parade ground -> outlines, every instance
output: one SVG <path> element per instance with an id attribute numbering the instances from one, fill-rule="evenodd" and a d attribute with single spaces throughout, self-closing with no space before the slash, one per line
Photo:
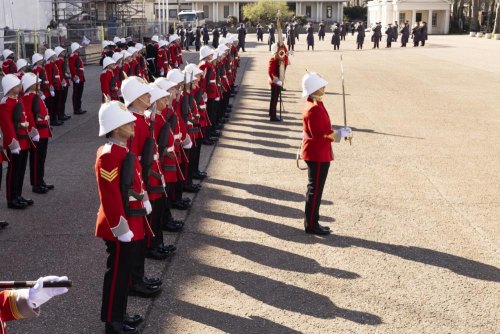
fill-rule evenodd
<path id="1" fill-rule="evenodd" d="M 174 215 L 187 221 L 182 233 L 166 233 L 166 242 L 177 244 L 177 253 L 167 261 L 147 260 L 146 276 L 163 278 L 163 293 L 152 301 L 131 296 L 128 311 L 144 314 L 146 322 L 140 327 L 143 334 L 197 333 L 433 333 L 494 334 L 500 331 L 500 42 L 463 36 L 430 36 L 426 46 L 385 49 L 385 38 L 379 50 L 372 50 L 369 35 L 363 51 L 356 51 L 355 36 L 349 36 L 334 53 L 329 33 L 323 42 L 316 41 L 315 51 L 306 51 L 305 35 L 300 35 L 287 72 L 283 102 L 283 122 L 269 122 L 268 47 L 249 36 L 245 53 L 240 52 L 239 91 L 233 103 L 233 111 L 218 145 L 202 147 L 203 163 L 208 174 L 188 213 L 175 211 Z M 107 254 L 102 240 L 94 237 L 98 198 L 94 168 L 96 150 L 105 140 L 98 138 L 99 66 L 87 66 L 84 99 L 85 115 L 72 117 L 63 127 L 56 128 L 49 146 L 46 180 L 57 188 L 48 195 L 33 195 L 26 178 L 24 196 L 35 200 L 35 205 L 23 211 L 8 211 L 2 186 L 0 217 L 9 221 L 9 228 L 0 231 L 1 279 L 31 280 L 46 275 L 67 275 L 75 286 L 66 294 L 45 304 L 39 318 L 8 323 L 8 333 L 28 334 L 104 333 L 104 324 L 99 321 L 102 282 Z M 336 161 L 332 162 L 323 197 L 320 222 L 333 230 L 331 236 L 321 237 L 304 233 L 303 218 L 307 173 L 296 167 L 296 153 L 302 137 L 301 115 L 303 106 L 300 81 L 306 70 L 319 72 L 329 83 L 324 101 L 333 123 L 343 125 L 342 88 L 340 70 L 340 53 L 344 60 L 347 125 L 355 131 L 352 146 L 347 142 L 332 145 Z M 189 62 L 198 62 L 193 51 L 186 56 Z"/>

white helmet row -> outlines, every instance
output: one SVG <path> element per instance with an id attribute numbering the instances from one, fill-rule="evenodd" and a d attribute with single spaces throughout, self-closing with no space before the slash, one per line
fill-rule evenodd
<path id="1" fill-rule="evenodd" d="M 14 52 L 9 49 L 4 49 L 2 53 L 2 55 L 5 61 L 9 56 L 10 56 L 14 54 Z"/>
<path id="2" fill-rule="evenodd" d="M 56 54 L 53 49 L 49 49 L 45 50 L 44 56 L 44 60 L 47 61 L 51 59 L 52 57 L 56 56 Z"/>
<path id="3" fill-rule="evenodd" d="M 322 78 L 315 72 L 309 72 L 304 75 L 304 76 L 302 80 L 302 88 L 303 92 L 301 96 L 306 97 L 312 94 L 318 90 L 324 87 L 328 84 L 328 82 Z"/>
<path id="4" fill-rule="evenodd" d="M 109 57 L 105 57 L 103 61 L 103 65 L 102 68 L 105 69 L 110 65 L 112 64 L 116 64 L 115 60 L 113 58 Z"/>
<path id="5" fill-rule="evenodd" d="M 201 74 L 205 73 L 204 72 L 198 68 L 199 67 L 194 64 L 190 64 L 186 65 L 184 70 L 188 72 L 189 74 L 193 73 L 194 76 Z"/>
<path id="6" fill-rule="evenodd" d="M 164 97 L 166 97 L 170 95 L 166 90 L 162 89 L 157 85 L 155 83 L 151 83 L 147 86 L 149 86 L 151 90 L 150 93 L 151 97 L 150 98 L 150 103 L 152 104 L 156 102 L 158 100 Z"/>
<path id="7" fill-rule="evenodd" d="M 62 52 L 67 50 L 61 47 L 62 46 L 58 46 L 54 48 L 54 52 L 58 58 L 61 53 Z"/>
<path id="8" fill-rule="evenodd" d="M 172 70 L 168 72 L 166 79 L 169 81 L 173 82 L 176 85 L 184 81 L 184 74 L 178 69 L 172 69 Z"/>
<path id="9" fill-rule="evenodd" d="M 124 57 L 124 54 L 119 52 L 115 52 L 112 57 L 112 59 L 116 62 L 117 62 Z"/>
<path id="10" fill-rule="evenodd" d="M 41 78 L 40 80 L 35 74 L 30 72 L 31 73 L 25 73 L 23 76 L 21 81 L 23 86 L 24 91 L 26 91 L 32 86 L 38 82 L 41 82 Z"/>
<path id="11" fill-rule="evenodd" d="M 211 48 L 208 46 L 206 45 L 202 47 L 201 48 L 199 53 L 200 61 L 211 55 L 215 55 L 215 51 Z"/>
<path id="12" fill-rule="evenodd" d="M 99 136 L 103 136 L 112 131 L 124 125 L 135 121 L 136 117 L 129 111 L 127 109 L 125 105 L 119 101 L 111 101 L 105 103 L 101 105 L 99 112 Z"/>
<path id="13" fill-rule="evenodd" d="M 167 91 L 173 87 L 177 85 L 177 84 L 173 82 L 161 77 L 162 78 L 157 78 L 154 83 L 159 87 L 164 90 Z"/>
<path id="14" fill-rule="evenodd" d="M 74 42 L 71 45 L 71 51 L 72 53 L 80 49 L 81 48 L 83 47 L 79 44 L 80 43 Z"/>
<path id="15" fill-rule="evenodd" d="M 25 59 L 20 58 L 20 59 L 17 60 L 16 65 L 18 71 L 20 71 L 20 70 L 28 65 L 28 61 Z"/>
<path id="16" fill-rule="evenodd" d="M 127 49 L 127 53 L 128 52 L 132 55 L 136 53 L 138 50 L 134 47 L 130 47 Z"/>
<path id="17" fill-rule="evenodd" d="M 40 61 L 42 61 L 44 59 L 42 55 L 38 53 L 35 53 L 32 57 L 32 64 L 34 65 Z"/>
<path id="18" fill-rule="evenodd" d="M 8 94 L 8 92 L 14 88 L 14 87 L 19 86 L 21 82 L 18 77 L 14 74 L 9 74 L 5 76 L 4 76 L 2 80 L 2 87 L 4 95 Z"/>
<path id="19" fill-rule="evenodd" d="M 151 92 L 151 88 L 145 82 L 143 79 L 135 76 L 131 76 L 126 79 L 122 82 L 121 91 L 123 97 L 125 102 L 125 106 L 127 107 L 138 98 L 143 95 Z"/>
<path id="20" fill-rule="evenodd" d="M 181 38 L 176 34 L 173 34 L 169 36 L 169 43 L 171 43 Z"/>
<path id="21" fill-rule="evenodd" d="M 169 45 L 170 43 L 168 41 L 164 40 L 160 40 L 158 44 L 159 46 L 159 48 L 165 47 Z"/>
<path id="22" fill-rule="evenodd" d="M 151 39 L 151 41 L 158 43 L 159 43 L 159 36 L 157 35 L 153 35 Z"/>
<path id="23" fill-rule="evenodd" d="M 113 39 L 113 41 L 116 45 L 116 43 L 120 43 L 121 42 L 121 38 L 117 36 L 116 35 Z"/>
<path id="24" fill-rule="evenodd" d="M 136 43 L 134 47 L 139 51 L 143 50 L 145 47 L 142 43 Z"/>

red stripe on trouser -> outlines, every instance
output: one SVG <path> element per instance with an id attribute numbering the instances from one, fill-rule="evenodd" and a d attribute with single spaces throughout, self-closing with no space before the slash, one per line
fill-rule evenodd
<path id="1" fill-rule="evenodd" d="M 107 322 L 111 322 L 111 320 L 113 305 L 114 296 L 116 280 L 117 280 L 117 275 L 120 262 L 119 260 L 120 256 L 120 242 L 116 240 L 116 252 L 115 257 L 113 274 L 111 286 L 109 299 L 108 303 L 108 307 Z"/>
<path id="2" fill-rule="evenodd" d="M 36 143 L 35 146 L 34 150 L 33 148 L 34 156 L 33 161 L 34 159 L 33 166 L 34 167 L 33 176 L 34 186 L 38 186 L 40 185 L 37 178 L 38 162 L 38 143 Z"/>
<path id="3" fill-rule="evenodd" d="M 309 220 L 310 229 L 313 229 L 313 224 L 315 209 L 318 192 L 319 185 L 320 169 L 320 163 L 317 163 L 317 169 L 316 178 L 315 191 L 311 208 L 310 221 Z"/>

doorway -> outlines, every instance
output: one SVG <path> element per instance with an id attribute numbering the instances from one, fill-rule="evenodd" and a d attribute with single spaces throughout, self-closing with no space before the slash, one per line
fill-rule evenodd
<path id="1" fill-rule="evenodd" d="M 422 12 L 417 12 L 416 15 L 416 22 L 421 22 L 422 20 Z"/>

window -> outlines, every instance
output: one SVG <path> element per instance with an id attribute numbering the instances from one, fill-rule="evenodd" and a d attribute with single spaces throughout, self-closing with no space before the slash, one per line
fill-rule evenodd
<path id="1" fill-rule="evenodd" d="M 177 18 L 177 10 L 175 9 L 170 9 L 169 12 L 169 18 L 175 18 L 173 19 Z"/>
<path id="2" fill-rule="evenodd" d="M 405 13 L 400 13 L 399 16 L 399 23 L 403 23 L 407 20 L 406 19 Z"/>
<path id="3" fill-rule="evenodd" d="M 327 6 L 327 12 L 326 10 L 327 16 L 327 18 L 332 18 L 332 6 Z"/>
<path id="4" fill-rule="evenodd" d="M 437 27 L 437 14 L 438 13 L 434 12 L 432 14 L 432 27 Z"/>
<path id="5" fill-rule="evenodd" d="M 206 18 L 209 18 L 209 6 L 207 5 L 203 5 L 203 11 Z"/>
<path id="6" fill-rule="evenodd" d="M 224 13 L 224 18 L 227 18 L 229 15 L 229 5 L 224 5 L 224 9 L 223 7 Z"/>
<path id="7" fill-rule="evenodd" d="M 310 18 L 311 16 L 311 6 L 306 6 L 306 17 Z"/>

